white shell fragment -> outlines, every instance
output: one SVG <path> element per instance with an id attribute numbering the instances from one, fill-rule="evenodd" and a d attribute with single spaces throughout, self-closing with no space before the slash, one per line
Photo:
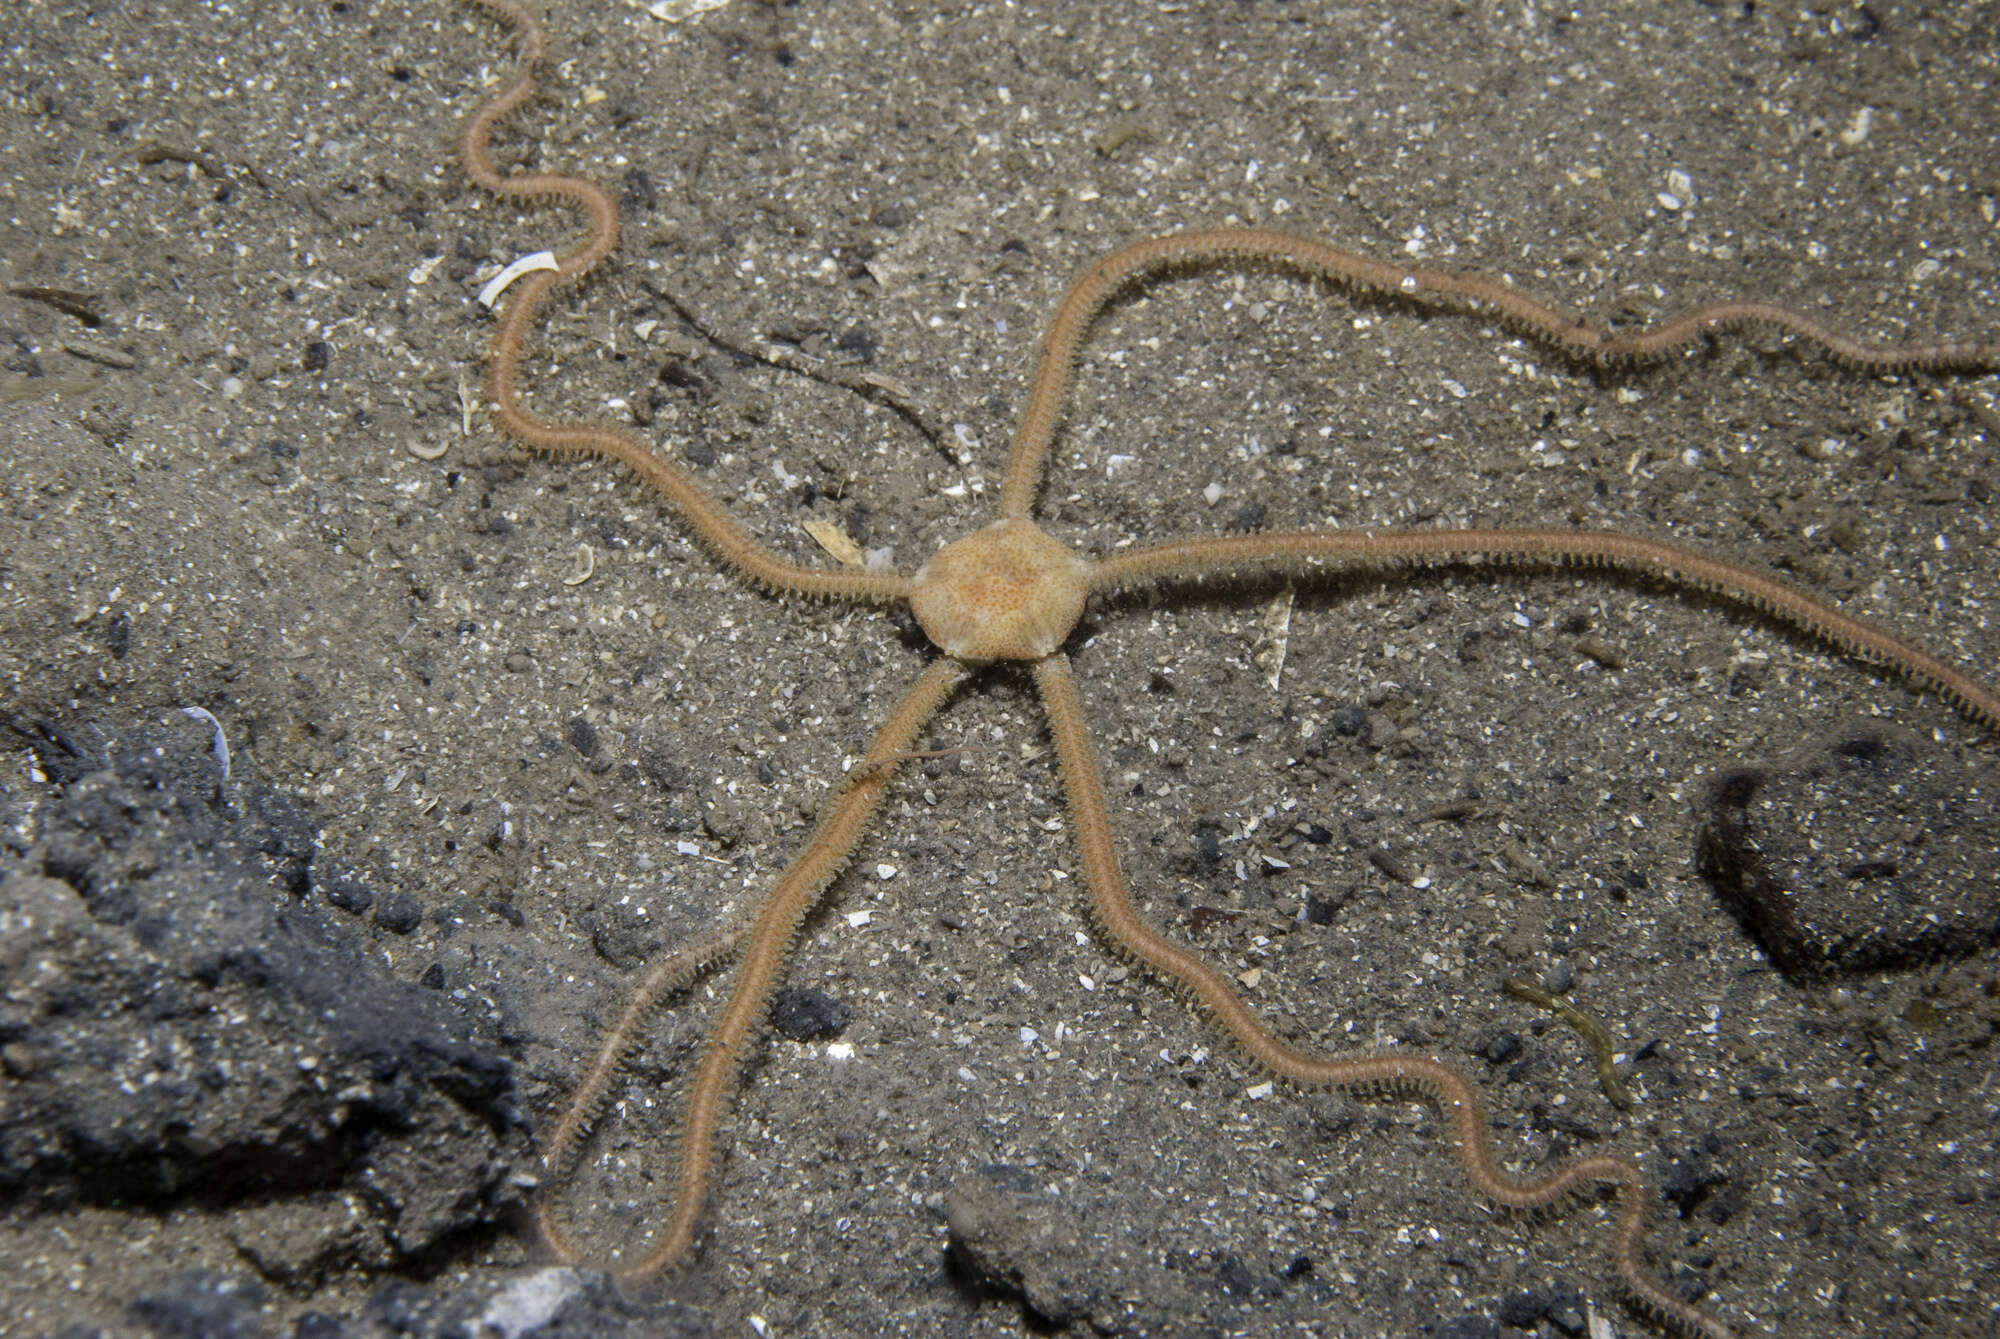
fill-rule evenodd
<path id="1" fill-rule="evenodd" d="M 665 23 L 677 23 L 700 14 L 724 7 L 729 0 L 658 0 L 644 7 L 647 13 L 656 20 Z"/>
<path id="2" fill-rule="evenodd" d="M 480 290 L 477 301 L 490 309 L 507 287 L 524 275 L 536 271 L 551 271 L 559 269 L 554 253 L 548 249 L 520 257 L 503 269 Z"/>
<path id="3" fill-rule="evenodd" d="M 802 523 L 804 529 L 823 551 L 847 568 L 857 570 L 866 570 L 866 558 L 859 546 L 837 522 L 824 520 L 809 520 Z"/>
<path id="4" fill-rule="evenodd" d="M 191 719 L 207 723 L 212 729 L 212 752 L 219 766 L 222 780 L 226 783 L 230 778 L 231 761 L 223 726 L 215 716 L 205 709 L 198 706 L 185 706 L 180 708 L 181 714 Z"/>
<path id="5" fill-rule="evenodd" d="M 1274 693 L 1278 691 L 1287 655 L 1290 626 L 1295 598 L 1295 589 L 1288 583 L 1264 608 L 1259 617 L 1259 635 L 1253 650 L 1253 659 L 1262 671 L 1266 682 Z"/>

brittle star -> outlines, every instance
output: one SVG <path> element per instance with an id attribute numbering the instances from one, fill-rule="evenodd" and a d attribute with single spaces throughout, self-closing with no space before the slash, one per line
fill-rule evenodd
<path id="1" fill-rule="evenodd" d="M 1611 1154 L 1575 1158 L 1536 1178 L 1502 1171 L 1489 1140 L 1484 1106 L 1471 1083 L 1441 1061 L 1392 1052 L 1322 1056 L 1280 1040 L 1217 970 L 1149 925 L 1134 905 L 1115 850 L 1102 780 L 1065 647 L 1088 602 L 1211 578 L 1307 577 L 1343 569 L 1486 563 L 1604 568 L 1734 602 L 1939 695 L 1984 730 L 2000 732 L 2000 696 L 1972 676 L 1891 633 L 1765 573 L 1668 542 L 1619 533 L 1534 528 L 1267 532 L 1154 544 L 1091 560 L 1073 553 L 1035 524 L 1036 501 L 1077 355 L 1097 316 L 1122 293 L 1166 273 L 1229 266 L 1277 269 L 1372 301 L 1473 314 L 1542 342 L 1581 363 L 1616 368 L 1646 363 L 1715 335 L 1761 327 L 1814 347 L 1855 373 L 2000 369 L 2000 344 L 1868 345 L 1782 306 L 1750 300 L 1708 304 L 1634 334 L 1613 334 L 1565 316 L 1498 281 L 1377 261 L 1304 238 L 1258 229 L 1216 229 L 1151 237 L 1104 256 L 1068 290 L 1045 333 L 1028 403 L 1009 453 L 998 521 L 942 548 L 912 574 L 810 568 L 781 559 L 753 540 L 691 477 L 629 432 L 603 425 L 545 420 L 523 406 L 515 383 L 522 342 L 550 295 L 588 273 L 616 249 L 620 211 L 603 188 L 573 175 L 500 173 L 487 151 L 493 128 L 531 98 L 546 43 L 539 23 L 515 0 L 477 0 L 516 28 L 521 46 L 513 77 L 468 120 L 460 150 L 470 178 L 499 197 L 568 199 L 591 215 L 591 233 L 550 267 L 525 275 L 498 320 L 487 365 L 487 395 L 501 430 L 535 451 L 597 456 L 628 467 L 668 501 L 696 540 L 727 567 L 772 594 L 907 609 L 938 652 L 886 717 L 859 764 L 827 802 L 809 841 L 745 920 L 682 949 L 642 974 L 542 1143 L 549 1184 L 538 1198 L 536 1225 L 550 1253 L 571 1264 L 584 1257 L 556 1213 L 555 1192 L 624 1059 L 660 1000 L 729 960 L 741 958 L 686 1098 L 672 1211 L 647 1249 L 612 1272 L 640 1285 L 688 1262 L 710 1191 L 721 1122 L 805 919 L 829 889 L 868 829 L 900 763 L 925 754 L 915 746 L 926 725 L 978 668 L 1002 663 L 1027 667 L 1047 716 L 1084 872 L 1089 915 L 1108 948 L 1192 1002 L 1255 1067 L 1293 1087 L 1419 1099 L 1437 1108 L 1460 1169 L 1480 1196 L 1508 1210 L 1548 1210 L 1602 1188 L 1618 1200 L 1609 1253 L 1617 1282 L 1635 1310 L 1674 1331 L 1717 1339 L 1732 1329 L 1659 1283 L 1643 1257 L 1652 1194 L 1636 1161 Z"/>

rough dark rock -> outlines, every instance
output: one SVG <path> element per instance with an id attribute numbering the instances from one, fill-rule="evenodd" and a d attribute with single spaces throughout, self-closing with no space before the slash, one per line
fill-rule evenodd
<path id="1" fill-rule="evenodd" d="M 245 1255 L 276 1278 L 307 1279 L 328 1268 L 415 1261 L 458 1232 L 494 1229 L 518 1197 L 511 1174 L 532 1156 L 515 1105 L 512 1070 L 494 1038 L 439 996 L 388 974 L 364 925 L 301 895 L 313 866 L 308 826 L 288 799 L 240 775 L 225 781 L 217 759 L 177 736 L 41 728 L 35 748 L 49 787 L 6 817 L 15 843 L 0 850 L 0 967 L 9 988 L 0 1008 L 0 1041 L 10 1059 L 0 1083 L 0 1194 L 30 1204 L 235 1204 L 230 1231 Z M 161 1301 L 160 1316 L 186 1311 L 180 1302 Z"/>
<path id="2" fill-rule="evenodd" d="M 538 1339 L 712 1339 L 717 1330 L 706 1312 L 669 1299 L 627 1296 L 605 1275 L 558 1266 L 517 1270 L 496 1285 L 490 1282 L 448 1288 L 424 1286 L 396 1278 L 376 1289 L 354 1317 L 332 1321 L 325 1333 L 332 1339 Z"/>
<path id="3" fill-rule="evenodd" d="M 558 1268 L 528 1271 L 487 1299 L 478 1315 L 461 1324 L 456 1333 L 513 1334 L 523 1339 L 595 1339 L 599 1336 L 628 1335 L 654 1339 L 713 1339 L 718 1332 L 708 1313 L 670 1299 L 629 1297 L 604 1275 Z M 537 1319 L 541 1307 L 557 1303 L 545 1319 Z"/>
<path id="4" fill-rule="evenodd" d="M 809 1041 L 837 1035 L 845 1028 L 852 1015 L 852 1007 L 821 991 L 808 988 L 788 988 L 779 992 L 772 1007 L 771 1022 L 778 1034 L 795 1041 Z"/>
<path id="5" fill-rule="evenodd" d="M 1500 1324 L 1529 1330 L 1545 1319 L 1563 1333 L 1574 1333 L 1582 1328 L 1585 1300 L 1579 1291 L 1565 1284 L 1559 1283 L 1514 1294 L 1500 1304 L 1497 1317 Z"/>
<path id="6" fill-rule="evenodd" d="M 384 929 L 398 935 L 407 935 L 414 931 L 422 920 L 422 904 L 411 894 L 403 890 L 395 890 L 382 898 L 376 908 L 375 922 Z"/>
<path id="7" fill-rule="evenodd" d="M 1214 1334 L 1214 1303 L 1238 1287 L 1262 1297 L 1285 1287 L 1274 1275 L 1261 1275 L 1233 1260 L 1220 1262 L 1212 1275 L 1165 1267 L 1159 1254 L 1134 1241 L 1094 1233 L 1087 1207 L 1047 1194 L 1029 1170 L 992 1164 L 965 1175 L 952 1185 L 944 1205 L 949 1232 L 948 1261 L 954 1276 L 973 1291 L 1018 1298 L 1033 1315 L 1033 1324 L 1080 1324 L 1101 1335 L 1190 1336 Z"/>
<path id="8" fill-rule="evenodd" d="M 131 1317 L 156 1339 L 259 1339 L 263 1331 L 260 1313 L 265 1290 L 253 1281 L 238 1280 L 212 1271 L 194 1270 L 173 1277 L 162 1286 L 142 1293 L 130 1305 Z"/>
<path id="9" fill-rule="evenodd" d="M 1991 765 L 1956 762 L 1939 748 L 1877 723 L 1854 725 L 1776 761 L 1737 764 L 1712 774 L 1703 790 L 1697 861 L 1726 904 L 1784 973 L 1799 980 L 1902 967 L 1971 954 L 2000 941 L 2000 775 Z"/>
<path id="10" fill-rule="evenodd" d="M 1091 1316 L 1106 1304 L 1098 1283 L 1077 1267 L 1084 1262 L 1084 1252 L 1064 1206 L 1035 1191 L 1032 1178 L 1019 1169 L 989 1165 L 953 1184 L 946 1201 L 950 1259 L 955 1272 L 979 1289 L 1019 1297 L 1029 1310 L 1047 1324 L 1060 1325 Z"/>
<path id="11" fill-rule="evenodd" d="M 353 915 L 363 915 L 376 902 L 377 893 L 364 882 L 341 876 L 328 882 L 321 887 L 322 896 L 332 905 Z"/>

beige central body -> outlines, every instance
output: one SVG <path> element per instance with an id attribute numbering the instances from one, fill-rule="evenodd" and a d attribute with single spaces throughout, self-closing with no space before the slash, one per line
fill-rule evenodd
<path id="1" fill-rule="evenodd" d="M 1089 565 L 1024 517 L 1011 517 L 983 528 L 941 549 L 916 572 L 910 597 L 912 612 L 927 636 L 947 654 L 970 665 L 1002 660 L 1036 661 L 1058 649 L 1079 620 L 1088 592 Z"/>

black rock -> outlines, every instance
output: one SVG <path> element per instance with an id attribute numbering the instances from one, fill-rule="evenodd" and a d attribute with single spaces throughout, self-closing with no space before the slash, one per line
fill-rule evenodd
<path id="1" fill-rule="evenodd" d="M 509 1171 L 533 1161 L 516 1107 L 512 1067 L 496 1039 L 439 993 L 396 978 L 382 963 L 367 926 L 296 892 L 314 860 L 306 823 L 291 800 L 237 773 L 226 781 L 208 735 L 90 730 L 30 732 L 48 787 L 2 817 L 16 844 L 0 848 L 0 922 L 23 928 L 0 939 L 0 1037 L 10 1056 L 8 1101 L 0 1110 L 0 1195 L 32 1205 L 166 1206 L 191 1201 L 219 1208 L 344 1193 L 368 1209 L 357 1226 L 341 1215 L 340 1239 L 287 1247 L 330 1268 L 414 1260 L 461 1231 L 495 1230 L 519 1200 Z M 143 1300 L 155 1325 L 241 1295 L 199 1282 Z"/>
<path id="2" fill-rule="evenodd" d="M 778 1034 L 795 1041 L 807 1041 L 838 1035 L 847 1025 L 852 1013 L 850 1006 L 819 990 L 806 988 L 788 988 L 779 992 L 772 1007 L 771 1021 Z"/>
<path id="3" fill-rule="evenodd" d="M 1738 763 L 1709 777 L 1701 802 L 1698 861 L 1720 897 L 1783 972 L 1800 980 L 1901 967 L 1977 953 L 2000 939 L 2000 768 L 1951 758 L 1942 749 L 1876 723 L 1862 723 L 1775 761 Z"/>

